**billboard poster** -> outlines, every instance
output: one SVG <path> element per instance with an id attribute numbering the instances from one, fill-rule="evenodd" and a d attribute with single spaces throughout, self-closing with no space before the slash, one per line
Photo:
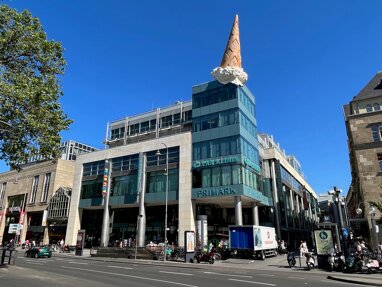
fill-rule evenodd
<path id="1" fill-rule="evenodd" d="M 195 251 L 195 233 L 192 231 L 186 231 L 186 251 L 187 253 L 191 252 L 194 253 Z"/>
<path id="2" fill-rule="evenodd" d="M 331 253 L 334 249 L 333 238 L 332 231 L 327 229 L 318 229 L 320 230 L 315 230 L 314 233 L 316 243 L 317 255 L 326 255 Z"/>
<path id="3" fill-rule="evenodd" d="M 77 234 L 77 238 L 76 245 L 75 255 L 82 256 L 83 254 L 84 245 L 85 239 L 85 230 L 79 230 Z"/>
<path id="4" fill-rule="evenodd" d="M 47 226 L 47 222 L 48 212 L 47 210 L 44 210 L 43 215 L 42 222 L 41 226 Z"/>

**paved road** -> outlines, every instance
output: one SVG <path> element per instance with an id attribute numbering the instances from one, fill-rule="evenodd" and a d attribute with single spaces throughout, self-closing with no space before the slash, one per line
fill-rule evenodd
<path id="1" fill-rule="evenodd" d="M 244 287 L 249 286 L 291 286 L 295 287 L 306 286 L 318 287 L 325 286 L 331 287 L 336 285 L 349 286 L 357 286 L 353 284 L 343 283 L 326 279 L 327 275 L 319 272 L 294 272 L 286 268 L 281 268 L 273 270 L 249 269 L 241 268 L 240 264 L 227 268 L 224 263 L 211 265 L 207 264 L 173 264 L 169 262 L 165 264 L 138 261 L 112 262 L 93 260 L 81 260 L 75 257 L 57 255 L 50 258 L 43 259 L 25 258 L 21 254 L 17 260 L 17 265 L 0 269 L 0 286 L 15 287 L 24 286 L 28 287 L 55 286 L 81 286 L 85 287 L 124 286 L 135 286 L 139 287 L 154 286 L 212 287 L 217 286 L 221 287 L 232 286 Z"/>

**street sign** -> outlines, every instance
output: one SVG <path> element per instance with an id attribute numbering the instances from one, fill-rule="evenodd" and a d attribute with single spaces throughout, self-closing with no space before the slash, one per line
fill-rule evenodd
<path id="1" fill-rule="evenodd" d="M 19 228 L 19 224 L 9 224 L 8 233 L 11 234 L 16 234 L 18 232 Z"/>

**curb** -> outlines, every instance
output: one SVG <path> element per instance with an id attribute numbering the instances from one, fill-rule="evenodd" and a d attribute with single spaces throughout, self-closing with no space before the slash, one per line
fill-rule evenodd
<path id="1" fill-rule="evenodd" d="M 369 286 L 382 286 L 382 284 L 378 283 L 367 282 L 358 280 L 347 279 L 345 278 L 331 276 L 327 276 L 327 279 L 338 281 L 349 283 L 353 283 Z"/>

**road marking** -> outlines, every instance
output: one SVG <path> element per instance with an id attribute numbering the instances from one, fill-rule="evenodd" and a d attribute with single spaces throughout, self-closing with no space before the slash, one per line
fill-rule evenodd
<path id="1" fill-rule="evenodd" d="M 266 283 L 262 282 L 248 281 L 243 280 L 235 279 L 230 278 L 229 280 L 233 281 L 242 282 L 248 283 L 261 285 L 272 286 L 278 286 L 275 284 Z"/>
<path id="2" fill-rule="evenodd" d="M 40 265 L 40 266 L 44 264 L 40 263 L 32 262 L 28 262 L 28 264 L 36 265 Z"/>
<path id="3" fill-rule="evenodd" d="M 289 279 L 293 279 L 304 280 L 304 278 L 300 277 L 288 277 Z"/>
<path id="4" fill-rule="evenodd" d="M 365 287 L 365 285 L 364 284 L 360 284 L 347 282 L 342 282 L 335 280 L 337 281 L 331 280 L 321 280 L 321 282 L 329 283 L 334 284 L 347 285 L 347 286 L 351 285 L 354 286 L 352 285 L 357 286 L 361 286 Z M 368 286 L 372 287 L 375 285 L 370 285 Z"/>
<path id="5" fill-rule="evenodd" d="M 130 270 L 134 269 L 130 267 L 116 266 L 106 266 L 108 267 L 113 268 L 117 268 Z"/>
<path id="6" fill-rule="evenodd" d="M 213 272 L 204 272 L 202 273 L 209 274 L 224 276 L 237 277 L 249 278 L 253 278 L 253 276 L 240 275 L 230 274 L 219 273 Z"/>
<path id="7" fill-rule="evenodd" d="M 273 277 L 276 275 L 268 274 L 256 274 L 256 275 L 269 277 Z"/>
<path id="8" fill-rule="evenodd" d="M 79 268 L 63 266 L 61 266 L 61 268 L 79 270 L 86 271 L 104 274 L 119 276 L 126 277 L 134 278 L 144 280 L 153 281 L 171 284 L 184 286 L 193 287 L 199 287 L 195 285 L 191 285 L 177 282 L 162 280 L 150 278 L 143 277 L 131 275 L 122 274 L 110 272 L 101 271 L 89 269 Z"/>
<path id="9" fill-rule="evenodd" d="M 75 264 L 88 265 L 88 263 L 81 262 L 69 261 L 66 263 Z"/>
<path id="10" fill-rule="evenodd" d="M 193 276 L 193 274 L 183 273 L 176 272 L 162 271 L 158 271 L 162 273 L 175 274 L 180 275 Z"/>

